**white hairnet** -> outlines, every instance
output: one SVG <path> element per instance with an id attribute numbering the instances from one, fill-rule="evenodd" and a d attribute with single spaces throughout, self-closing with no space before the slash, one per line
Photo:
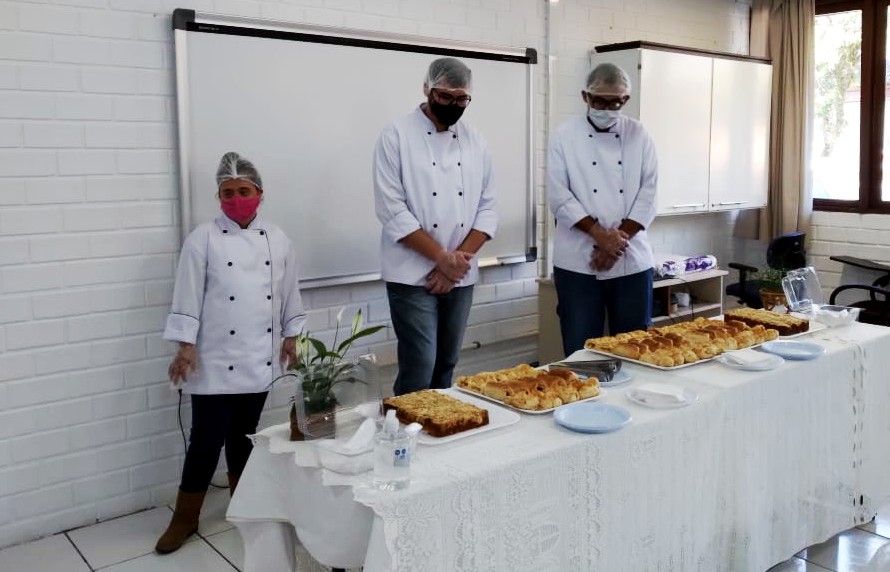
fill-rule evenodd
<path id="1" fill-rule="evenodd" d="M 457 59 L 448 57 L 436 59 L 431 63 L 424 83 L 430 88 L 470 89 L 472 85 L 472 74 L 470 68 Z"/>
<path id="2" fill-rule="evenodd" d="M 629 93 L 631 90 L 631 83 L 628 74 L 620 67 L 611 63 L 601 63 L 594 68 L 588 75 L 586 85 L 587 91 L 593 92 L 618 88 Z"/>
<path id="3" fill-rule="evenodd" d="M 224 181 L 236 179 L 246 180 L 254 184 L 257 188 L 262 189 L 262 183 L 260 175 L 253 163 L 236 152 L 227 152 L 221 158 L 216 175 L 217 186 L 221 185 Z"/>

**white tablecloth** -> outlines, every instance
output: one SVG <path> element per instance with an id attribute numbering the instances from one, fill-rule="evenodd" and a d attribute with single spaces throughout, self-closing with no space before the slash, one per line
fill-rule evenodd
<path id="1" fill-rule="evenodd" d="M 812 361 L 791 362 L 769 372 L 743 372 L 713 362 L 667 372 L 630 364 L 623 366 L 635 376 L 629 384 L 605 390 L 602 401 L 628 408 L 634 421 L 620 431 L 599 435 L 576 434 L 556 426 L 551 416 L 524 415 L 517 425 L 439 446 L 422 448 L 413 468 L 410 488 L 396 492 L 381 492 L 369 487 L 369 478 L 351 486 L 323 486 L 319 470 L 295 466 L 292 455 L 273 455 L 262 446 L 255 448 L 227 515 L 245 535 L 246 572 L 292 571 L 293 532 L 320 563 L 341 567 L 365 566 L 365 570 L 443 571 L 546 571 L 550 570 L 645 571 L 763 571 L 805 547 L 869 519 L 890 495 L 890 329 L 858 324 L 816 333 L 802 339 L 824 345 L 828 354 Z M 699 401 L 680 410 L 652 410 L 629 403 L 625 390 L 653 380 L 684 386 L 699 394 Z"/>

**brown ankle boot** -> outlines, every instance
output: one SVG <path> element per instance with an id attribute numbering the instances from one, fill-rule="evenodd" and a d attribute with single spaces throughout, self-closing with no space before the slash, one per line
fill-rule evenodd
<path id="1" fill-rule="evenodd" d="M 187 538 L 197 532 L 200 512 L 206 492 L 188 493 L 181 490 L 177 494 L 176 507 L 172 519 L 166 530 L 159 539 L 155 548 L 156 552 L 160 554 L 172 553 L 180 548 Z"/>
<path id="2" fill-rule="evenodd" d="M 233 495 L 238 484 L 240 478 L 240 474 L 227 473 L 228 480 L 229 486 L 230 497 Z"/>

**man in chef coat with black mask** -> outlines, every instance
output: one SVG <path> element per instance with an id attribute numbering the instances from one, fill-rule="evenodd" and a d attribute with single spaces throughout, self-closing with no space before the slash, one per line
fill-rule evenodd
<path id="1" fill-rule="evenodd" d="M 548 158 L 548 191 L 550 208 L 556 219 L 554 246 L 554 278 L 564 350 L 566 355 L 583 348 L 586 339 L 603 336 L 606 313 L 609 320 L 609 333 L 613 335 L 651 326 L 653 254 L 646 233 L 656 214 L 657 159 L 653 142 L 640 122 L 622 115 L 620 111 L 630 98 L 631 85 L 627 72 L 615 65 L 604 62 L 591 71 L 581 94 L 587 113 L 564 122 L 551 136 Z"/>
<path id="2" fill-rule="evenodd" d="M 424 389 L 450 387 L 472 301 L 473 286 L 479 278 L 476 254 L 496 232 L 495 196 L 490 157 L 482 135 L 460 118 L 472 101 L 471 69 L 455 58 L 441 58 L 432 62 L 423 85 L 426 100 L 410 114 L 394 121 L 381 134 L 376 145 L 373 171 L 376 213 L 383 227 L 381 241 L 382 276 L 385 281 L 393 326 L 398 342 L 398 372 L 393 392 L 398 395 Z"/>

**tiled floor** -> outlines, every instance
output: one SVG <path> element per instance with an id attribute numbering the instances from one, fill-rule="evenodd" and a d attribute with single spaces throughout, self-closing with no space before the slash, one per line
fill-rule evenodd
<path id="1" fill-rule="evenodd" d="M 172 507 L 167 506 L 156 508 L 56 535 L 29 543 L 0 550 L 0 572 L 88 572 L 92 571 L 113 572 L 234 572 L 243 568 L 243 550 L 239 533 L 224 517 L 229 498 L 227 490 L 210 489 L 203 508 L 198 534 L 189 539 L 184 547 L 172 554 L 161 556 L 154 553 L 155 542 L 166 527 L 172 514 Z M 321 572 L 328 569 L 317 564 L 301 549 L 296 556 L 299 572 Z"/>
<path id="2" fill-rule="evenodd" d="M 172 507 L 161 507 L 49 537 L 29 543 L 0 550 L 0 572 L 87 572 L 100 570 L 104 572 L 217 572 L 241 570 L 243 566 L 243 551 L 238 531 L 224 519 L 229 496 L 226 490 L 212 490 L 208 495 L 197 535 L 193 537 L 176 553 L 164 556 L 155 555 L 153 549 L 156 540 L 167 524 L 172 513 Z M 789 560 L 772 568 L 768 572 L 890 572 L 890 505 L 880 512 L 875 521 L 846 531 L 825 542 L 805 549 Z M 321 572 L 328 569 L 316 563 L 301 549 L 296 556 L 298 572 Z"/>

